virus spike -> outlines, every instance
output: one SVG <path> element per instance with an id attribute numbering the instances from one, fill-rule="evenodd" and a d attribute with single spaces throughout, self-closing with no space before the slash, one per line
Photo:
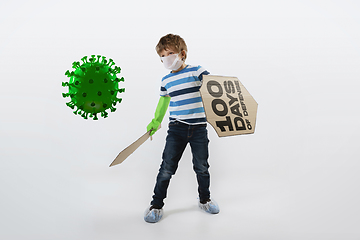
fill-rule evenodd
<path id="1" fill-rule="evenodd" d="M 112 68 L 108 68 L 108 69 L 107 73 L 113 75 L 114 70 Z"/>
<path id="2" fill-rule="evenodd" d="M 75 102 L 74 104 L 71 100 L 70 102 L 66 103 L 66 105 L 73 109 L 74 109 L 75 105 Z"/>
<path id="3" fill-rule="evenodd" d="M 80 62 L 73 62 L 72 67 L 72 68 L 76 69 L 81 67 Z"/>
<path id="4" fill-rule="evenodd" d="M 119 83 L 120 82 L 124 82 L 124 78 L 122 77 L 121 79 L 117 78 L 116 78 L 113 80 Z"/>
<path id="5" fill-rule="evenodd" d="M 72 112 L 76 115 L 81 114 L 81 110 L 78 108 L 74 111 Z"/>
<path id="6" fill-rule="evenodd" d="M 68 69 L 65 73 L 65 75 L 66 75 L 70 78 L 74 76 L 75 76 L 75 72 L 73 71 L 70 72 Z"/>
<path id="7" fill-rule="evenodd" d="M 111 106 L 110 108 L 111 112 L 115 112 L 116 110 L 117 109 Z"/>
<path id="8" fill-rule="evenodd" d="M 63 98 L 69 97 L 70 95 L 70 93 L 62 93 Z"/>
<path id="9" fill-rule="evenodd" d="M 101 112 L 101 117 L 107 118 L 108 117 L 108 113 L 104 110 L 105 111 Z"/>
<path id="10" fill-rule="evenodd" d="M 90 114 L 84 111 L 82 115 L 81 115 L 84 119 L 88 119 L 88 114 Z"/>
<path id="11" fill-rule="evenodd" d="M 99 63 L 99 59 L 101 58 L 101 55 L 97 55 L 97 63 Z"/>
<path id="12" fill-rule="evenodd" d="M 105 56 L 102 57 L 102 62 L 100 62 L 104 65 L 106 65 L 107 61 Z"/>
<path id="13" fill-rule="evenodd" d="M 62 86 L 65 87 L 65 86 L 69 86 L 69 83 L 67 82 L 62 82 Z"/>
<path id="14" fill-rule="evenodd" d="M 71 76 L 71 74 L 69 70 L 68 69 L 65 73 L 66 76 L 70 78 Z"/>
<path id="15" fill-rule="evenodd" d="M 72 77 L 80 79 L 82 75 L 80 75 L 74 72 L 71 72 L 71 75 Z"/>
<path id="16" fill-rule="evenodd" d="M 93 54 L 91 58 L 89 58 L 90 64 L 91 67 L 95 61 L 95 60 L 96 59 L 92 57 L 94 56 L 94 57 L 96 56 L 94 55 Z"/>
<path id="17" fill-rule="evenodd" d="M 74 90 L 79 88 L 79 84 L 81 84 L 77 81 L 76 81 L 73 83 L 68 84 L 69 88 L 69 91 L 71 87 L 72 89 L 72 91 L 75 95 L 77 92 L 77 90 Z"/>
<path id="18" fill-rule="evenodd" d="M 121 68 L 116 66 L 114 68 L 114 73 L 117 74 L 121 72 Z"/>
<path id="19" fill-rule="evenodd" d="M 111 67 L 116 64 L 115 63 L 112 59 L 111 59 L 109 59 L 109 61 L 107 65 L 110 67 Z"/>
<path id="20" fill-rule="evenodd" d="M 120 103 L 122 102 L 122 98 L 116 98 L 116 100 L 119 104 Z"/>
<path id="21" fill-rule="evenodd" d="M 87 58 L 87 56 L 85 56 L 81 59 L 83 62 L 83 64 L 88 63 Z"/>

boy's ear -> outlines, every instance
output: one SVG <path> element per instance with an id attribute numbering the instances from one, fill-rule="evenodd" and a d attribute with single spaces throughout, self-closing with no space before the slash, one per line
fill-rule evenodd
<path id="1" fill-rule="evenodd" d="M 186 56 L 186 51 L 184 50 L 181 51 L 182 57 L 183 62 Z"/>

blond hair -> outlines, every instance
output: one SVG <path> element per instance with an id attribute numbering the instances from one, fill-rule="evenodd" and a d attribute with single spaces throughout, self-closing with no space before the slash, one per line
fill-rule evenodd
<path id="1" fill-rule="evenodd" d="M 167 34 L 161 38 L 156 46 L 156 50 L 159 56 L 163 50 L 166 50 L 170 48 L 170 47 L 175 48 L 173 49 L 179 52 L 179 53 L 184 50 L 185 52 L 184 60 L 186 59 L 187 55 L 187 46 L 183 38 L 182 39 L 179 35 L 171 34 Z"/>

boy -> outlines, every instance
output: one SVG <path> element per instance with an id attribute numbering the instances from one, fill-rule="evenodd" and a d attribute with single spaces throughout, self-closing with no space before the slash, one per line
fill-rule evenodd
<path id="1" fill-rule="evenodd" d="M 206 212 L 215 214 L 219 212 L 219 208 L 217 204 L 210 199 L 210 193 L 209 189 L 210 181 L 208 158 L 208 143 L 206 118 L 199 90 L 201 85 L 203 75 L 210 74 L 205 69 L 200 66 L 193 66 L 185 64 L 185 60 L 187 56 L 187 47 L 184 40 L 179 35 L 168 34 L 160 39 L 156 47 L 156 50 L 166 68 L 172 71 L 162 79 L 160 93 L 160 99 L 155 112 L 155 117 L 147 127 L 147 131 L 151 131 L 150 135 L 154 135 L 163 119 L 170 102 L 170 109 L 169 128 L 165 146 L 162 157 L 163 159 L 157 177 L 153 198 L 150 205 L 146 210 L 144 217 L 145 222 L 155 223 L 159 221 L 163 214 L 164 199 L 166 198 L 167 190 L 170 180 L 177 170 L 178 164 L 187 144 L 190 143 L 193 159 L 193 167 L 197 177 L 199 197 L 199 207 Z"/>

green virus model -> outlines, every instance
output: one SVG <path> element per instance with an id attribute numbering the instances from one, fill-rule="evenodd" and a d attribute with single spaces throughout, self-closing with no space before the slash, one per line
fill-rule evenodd
<path id="1" fill-rule="evenodd" d="M 112 113 L 117 109 L 113 107 L 122 101 L 122 98 L 117 98 L 117 93 L 121 93 L 126 90 L 123 88 L 119 88 L 119 82 L 124 82 L 124 78 L 117 78 L 116 74 L 120 73 L 121 68 L 116 66 L 112 59 L 106 60 L 106 57 L 98 55 L 96 60 L 95 55 L 91 55 L 89 59 L 86 56 L 81 59 L 84 63 L 74 62 L 72 66 L 75 70 L 70 72 L 68 69 L 64 74 L 70 78 L 69 82 L 62 82 L 63 87 L 69 86 L 69 90 L 68 93 L 63 93 L 64 98 L 68 97 L 72 98 L 70 102 L 66 103 L 66 105 L 73 109 L 77 107 L 73 114 L 80 115 L 85 119 L 87 119 L 89 114 L 93 120 L 98 120 L 97 114 L 101 112 L 101 117 L 107 118 L 108 114 L 105 110 L 110 109 Z"/>

